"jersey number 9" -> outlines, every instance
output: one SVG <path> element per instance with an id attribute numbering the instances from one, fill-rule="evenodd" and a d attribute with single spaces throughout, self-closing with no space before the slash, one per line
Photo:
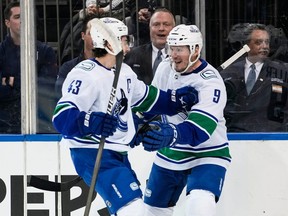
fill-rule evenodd
<path id="1" fill-rule="evenodd" d="M 220 90 L 219 89 L 215 89 L 214 92 L 213 102 L 216 103 L 218 103 L 220 98 Z"/>

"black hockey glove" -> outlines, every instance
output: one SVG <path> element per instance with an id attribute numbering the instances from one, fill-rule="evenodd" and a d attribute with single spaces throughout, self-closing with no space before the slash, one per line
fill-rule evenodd
<path id="1" fill-rule="evenodd" d="M 82 136 L 89 135 L 95 135 L 93 134 L 104 136 L 102 137 L 107 137 L 113 135 L 113 134 L 116 130 L 118 123 L 118 121 L 116 117 L 111 115 L 100 112 L 88 112 L 88 113 L 81 111 L 78 117 L 78 124 L 80 132 Z"/>

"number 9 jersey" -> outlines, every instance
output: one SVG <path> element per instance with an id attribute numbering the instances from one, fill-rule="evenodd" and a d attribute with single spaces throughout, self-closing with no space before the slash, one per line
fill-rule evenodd
<path id="1" fill-rule="evenodd" d="M 189 126 L 189 130 L 183 132 L 187 137 L 189 136 L 190 143 L 185 144 L 181 143 L 169 148 L 160 149 L 157 153 L 155 164 L 168 169 L 175 170 L 185 170 L 201 164 L 216 164 L 227 168 L 232 160 L 229 151 L 229 147 L 227 135 L 227 130 L 225 125 L 224 110 L 227 99 L 226 89 L 222 78 L 217 70 L 203 59 L 200 59 L 201 65 L 191 72 L 179 73 L 172 69 L 170 60 L 167 58 L 159 65 L 153 80 L 151 84 L 162 90 L 173 89 L 189 85 L 195 88 L 198 92 L 199 102 L 193 106 L 187 114 L 179 113 L 173 116 L 162 115 L 162 122 L 177 124 L 184 122 Z"/>

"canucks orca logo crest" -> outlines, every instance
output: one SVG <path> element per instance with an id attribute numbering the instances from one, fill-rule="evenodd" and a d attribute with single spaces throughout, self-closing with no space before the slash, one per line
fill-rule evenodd
<path id="1" fill-rule="evenodd" d="M 217 78 L 217 76 L 214 71 L 206 70 L 208 71 L 204 71 L 200 73 L 200 75 L 202 78 L 208 80 L 206 79 Z"/>
<path id="2" fill-rule="evenodd" d="M 114 108 L 113 112 L 115 116 L 119 119 L 118 125 L 118 129 L 122 131 L 127 131 L 128 129 L 127 122 L 122 120 L 121 117 L 122 116 L 125 114 L 128 108 L 128 100 L 123 89 L 120 89 L 121 94 L 121 98 L 119 100 L 118 98 Z"/>

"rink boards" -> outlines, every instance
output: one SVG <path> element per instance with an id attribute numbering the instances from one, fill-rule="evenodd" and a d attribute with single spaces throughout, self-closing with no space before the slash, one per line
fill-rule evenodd
<path id="1" fill-rule="evenodd" d="M 0 178 L 0 209 L 1 215 L 22 216 L 31 216 L 35 215 L 48 216 L 84 216 L 84 208 L 89 188 L 82 182 L 69 191 L 58 193 L 40 190 L 27 185 L 27 177 L 34 175 L 52 181 L 66 181 L 77 177 L 70 158 L 69 150 L 59 145 L 60 135 L 29 135 L 7 136 L 1 135 L 0 140 L 1 149 L 0 154 L 1 161 L 0 166 L 1 173 Z M 227 174 L 222 196 L 217 206 L 217 216 L 287 216 L 288 206 L 288 134 L 229 134 L 232 162 Z M 147 177 L 155 154 L 146 152 L 139 146 L 130 151 L 130 159 L 144 190 Z M 92 205 L 89 215 L 98 216 L 98 210 L 106 207 L 98 195 Z M 182 216 L 185 205 L 183 193 L 175 210 L 174 216 Z"/>

